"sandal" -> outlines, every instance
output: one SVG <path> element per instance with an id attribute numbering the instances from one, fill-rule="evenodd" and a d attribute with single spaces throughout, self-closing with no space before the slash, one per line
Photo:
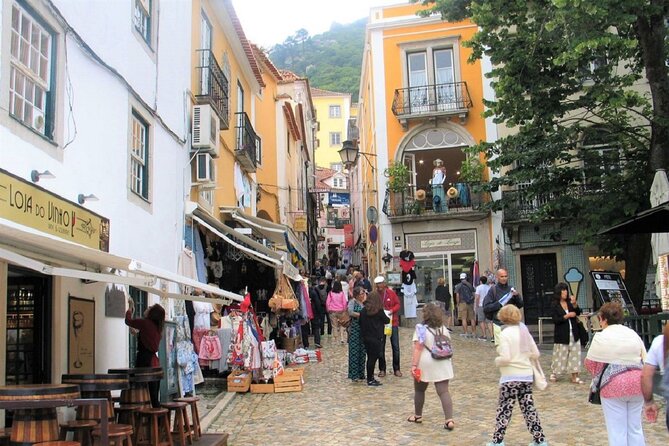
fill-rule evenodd
<path id="1" fill-rule="evenodd" d="M 422 416 L 411 415 L 407 420 L 409 422 L 415 423 L 419 424 L 422 423 Z"/>
<path id="2" fill-rule="evenodd" d="M 584 384 L 584 381 L 582 380 L 578 377 L 575 378 L 570 381 L 574 384 Z"/>
<path id="3" fill-rule="evenodd" d="M 451 431 L 454 429 L 455 425 L 453 418 L 448 420 L 447 419 L 444 425 L 444 429 Z"/>
<path id="4" fill-rule="evenodd" d="M 549 381 L 552 382 L 557 382 L 557 376 L 554 374 L 550 374 Z"/>

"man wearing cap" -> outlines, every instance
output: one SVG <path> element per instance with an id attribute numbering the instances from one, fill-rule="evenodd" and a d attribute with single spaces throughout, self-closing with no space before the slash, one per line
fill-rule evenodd
<path id="1" fill-rule="evenodd" d="M 475 320 L 474 305 L 475 289 L 467 280 L 467 273 L 461 273 L 459 277 L 461 281 L 454 289 L 455 296 L 458 310 L 458 316 L 462 322 L 463 328 L 463 337 L 475 337 Z M 471 322 L 471 335 L 469 332 L 469 326 L 468 322 Z"/>
<path id="2" fill-rule="evenodd" d="M 378 276 L 373 280 L 376 286 L 376 290 L 381 297 L 384 309 L 391 319 L 392 327 L 391 341 L 393 370 L 395 376 L 402 377 L 402 373 L 400 369 L 399 326 L 399 320 L 400 302 L 398 296 L 392 289 L 388 288 L 384 276 Z M 386 377 L 386 363 L 385 356 L 386 336 L 384 335 L 381 355 L 379 359 L 379 377 Z"/>

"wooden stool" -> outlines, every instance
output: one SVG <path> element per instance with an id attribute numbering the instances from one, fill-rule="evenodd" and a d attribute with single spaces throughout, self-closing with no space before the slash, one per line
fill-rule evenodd
<path id="1" fill-rule="evenodd" d="M 75 441 L 51 441 L 47 442 L 36 443 L 32 446 L 80 446 L 80 443 Z"/>
<path id="2" fill-rule="evenodd" d="M 171 433 L 178 436 L 181 445 L 186 446 L 186 439 L 188 439 L 189 444 L 193 445 L 192 434 L 187 412 L 188 403 L 183 402 L 168 402 L 161 405 L 170 411 L 168 418 L 171 418 L 171 412 L 174 411 L 174 421 L 172 431 Z"/>
<path id="3" fill-rule="evenodd" d="M 136 433 L 138 429 L 137 417 L 138 415 L 137 411 L 143 407 L 137 404 L 125 404 L 127 405 L 122 405 L 115 408 L 115 412 L 117 416 L 116 421 L 119 424 L 131 425 Z"/>
<path id="4" fill-rule="evenodd" d="M 9 444 L 9 442 L 11 434 L 11 428 L 0 428 L 0 445 L 5 446 Z"/>
<path id="5" fill-rule="evenodd" d="M 167 445 L 172 446 L 170 427 L 169 413 L 168 409 L 162 408 L 143 408 L 138 411 L 139 416 L 138 433 L 136 440 L 136 445 L 148 444 L 154 446 L 162 446 Z M 149 434 L 147 440 L 143 426 L 145 420 L 148 424 Z M 167 441 L 160 442 L 161 434 L 166 435 Z"/>
<path id="6" fill-rule="evenodd" d="M 178 398 L 173 401 L 178 402 L 184 402 L 189 404 L 191 411 L 191 428 L 194 440 L 197 441 L 202 436 L 200 424 L 198 408 L 197 407 L 197 402 L 201 399 L 198 397 L 185 397 L 183 398 Z"/>
<path id="7" fill-rule="evenodd" d="M 67 440 L 67 434 L 72 431 L 73 435 L 73 440 L 81 443 L 82 446 L 88 446 L 92 444 L 92 438 L 91 434 L 92 430 L 98 426 L 97 422 L 93 420 L 72 420 L 65 423 L 60 424 L 60 440 L 63 441 Z"/>
<path id="8" fill-rule="evenodd" d="M 125 441 L 125 446 L 133 446 L 132 435 L 133 435 L 133 431 L 131 427 L 127 425 L 110 425 L 108 433 L 109 444 L 112 445 L 122 446 Z M 92 434 L 94 445 L 101 445 L 101 429 L 98 427 L 92 431 Z M 111 426 L 121 426 L 121 428 L 114 428 Z"/>

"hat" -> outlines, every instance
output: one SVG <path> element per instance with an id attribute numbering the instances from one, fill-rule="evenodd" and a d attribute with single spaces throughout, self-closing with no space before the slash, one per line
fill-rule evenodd
<path id="1" fill-rule="evenodd" d="M 440 159 L 438 158 L 433 161 L 433 165 L 436 166 L 439 164 L 443 164 L 443 161 Z"/>
<path id="2" fill-rule="evenodd" d="M 459 277 L 461 279 L 459 280 L 463 280 L 467 279 L 467 274 L 465 273 L 461 273 Z"/>
<path id="3" fill-rule="evenodd" d="M 422 189 L 417 189 L 415 195 L 415 199 L 420 202 L 425 201 L 426 197 L 426 191 Z"/>
<path id="4" fill-rule="evenodd" d="M 447 191 L 447 193 L 446 193 L 449 198 L 457 198 L 459 195 L 459 191 L 454 187 L 450 187 Z"/>
<path id="5" fill-rule="evenodd" d="M 377 276 L 376 278 L 375 276 L 374 283 L 377 284 L 383 283 L 385 282 L 385 278 L 382 276 Z"/>

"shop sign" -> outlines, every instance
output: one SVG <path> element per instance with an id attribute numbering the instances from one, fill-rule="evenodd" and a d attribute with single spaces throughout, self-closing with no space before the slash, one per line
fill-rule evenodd
<path id="1" fill-rule="evenodd" d="M 354 242 L 353 237 L 354 239 L 353 230 L 353 225 L 351 224 L 347 224 L 345 225 L 344 226 L 344 233 L 345 247 L 347 248 L 351 248 L 354 246 Z"/>
<path id="2" fill-rule="evenodd" d="M 299 232 L 307 232 L 307 219 L 306 215 L 296 215 L 294 218 L 294 225 L 293 227 L 294 231 Z"/>
<path id="3" fill-rule="evenodd" d="M 15 176 L 0 168 L 0 216 L 16 223 L 95 249 L 108 252 L 109 248 L 109 220 L 40 187 Z"/>
<path id="4" fill-rule="evenodd" d="M 350 197 L 349 193 L 329 193 L 328 196 L 328 201 L 331 206 L 334 205 L 350 205 Z"/>
<path id="5" fill-rule="evenodd" d="M 420 242 L 420 247 L 424 249 L 461 246 L 462 240 L 459 238 L 449 238 L 447 239 L 442 239 L 424 240 Z"/>

